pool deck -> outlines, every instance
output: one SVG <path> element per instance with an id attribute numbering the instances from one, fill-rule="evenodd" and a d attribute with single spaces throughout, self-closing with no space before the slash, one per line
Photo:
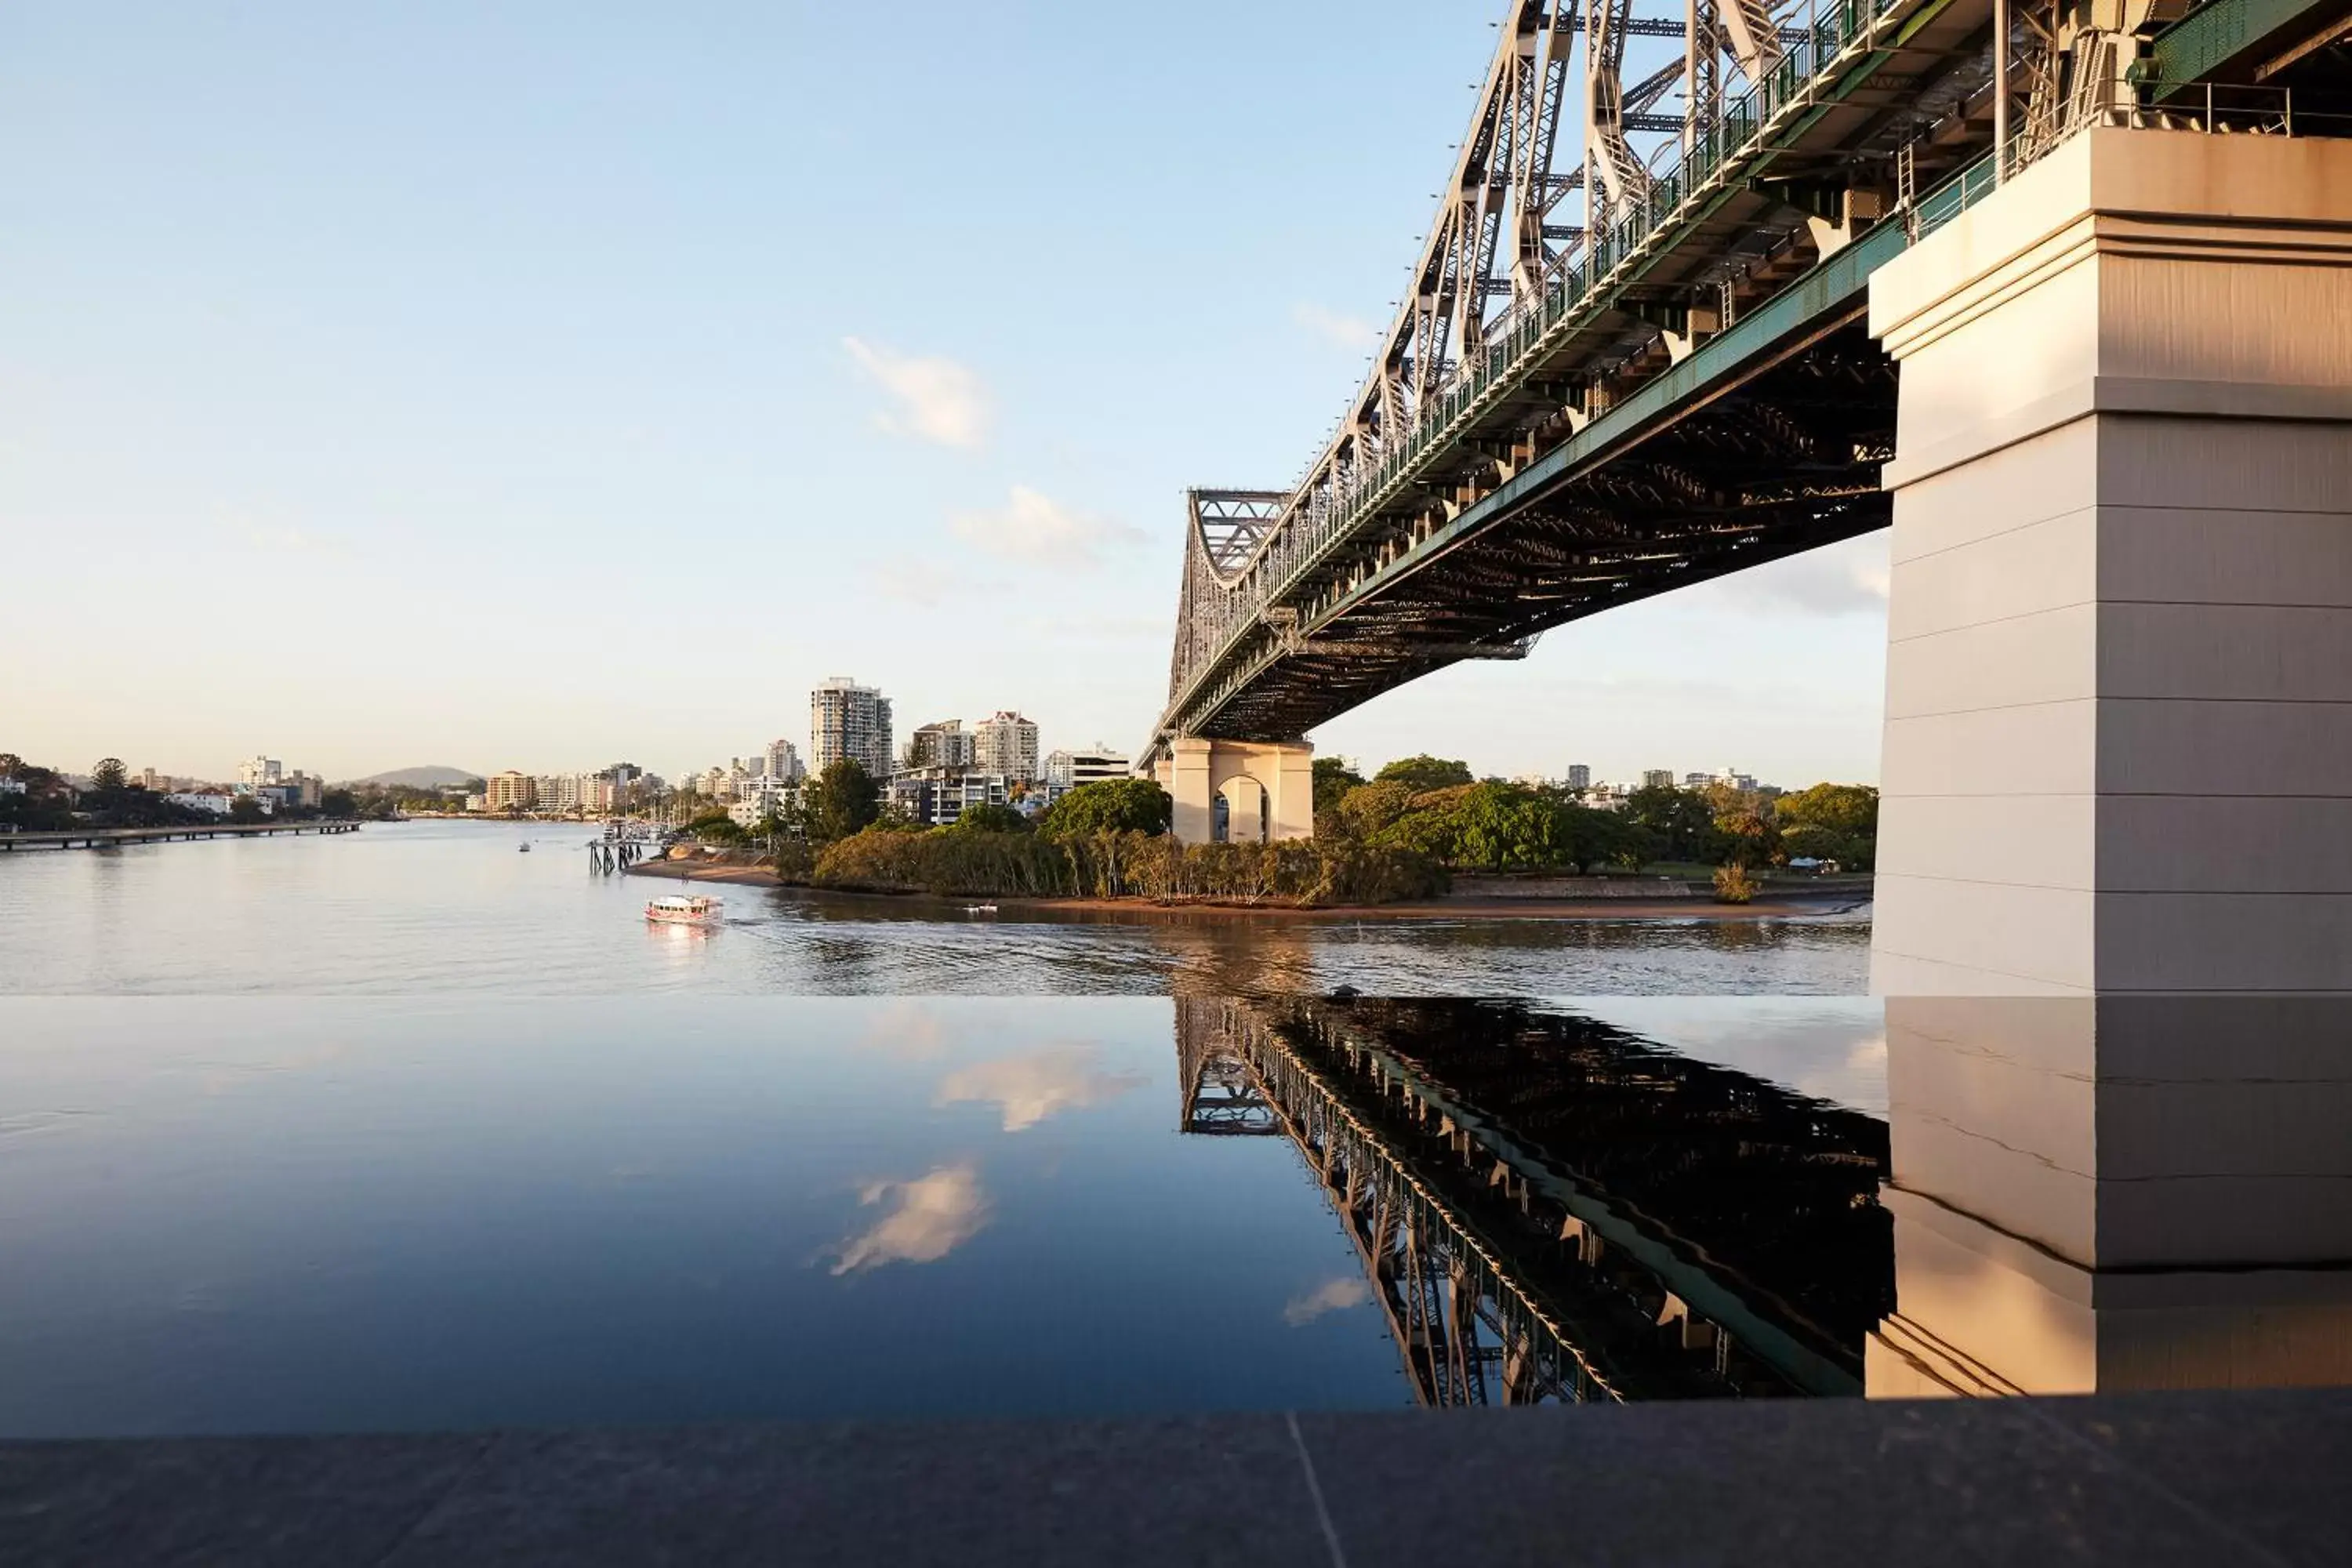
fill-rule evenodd
<path id="1" fill-rule="evenodd" d="M 0 1562 L 10 1564 L 632 1563 L 1196 1564 L 1683 1563 L 2341 1563 L 2352 1532 L 2352 1392 L 2198 1394 L 1973 1402 L 1780 1402 L 1445 1414 L 1265 1415 L 1098 1421 L 859 1423 L 534 1432 L 0 1444 Z"/>

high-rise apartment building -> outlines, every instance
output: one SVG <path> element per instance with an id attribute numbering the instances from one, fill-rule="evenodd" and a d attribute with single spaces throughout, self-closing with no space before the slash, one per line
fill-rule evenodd
<path id="1" fill-rule="evenodd" d="M 1567 772 L 1567 784 L 1570 789 L 1580 791 L 1589 789 L 1591 784 L 1591 770 L 1589 764 L 1577 763 L 1570 765 Z"/>
<path id="2" fill-rule="evenodd" d="M 835 676 L 812 691 L 810 768 L 820 773 L 833 763 L 845 759 L 856 761 L 877 780 L 885 780 L 890 775 L 893 747 L 891 701 L 876 689 L 860 687 L 850 678 Z"/>
<path id="3" fill-rule="evenodd" d="M 238 765 L 239 782 L 249 789 L 266 785 L 275 785 L 284 782 L 283 763 L 278 760 L 257 756 Z"/>
<path id="4" fill-rule="evenodd" d="M 510 769 L 488 779 L 484 798 L 486 810 L 501 811 L 512 808 L 531 809 L 537 803 L 537 785 L 534 777 Z"/>
<path id="5" fill-rule="evenodd" d="M 1647 788 L 1659 787 L 1675 787 L 1675 779 L 1671 769 L 1653 769 L 1643 771 L 1642 777 L 1642 787 Z"/>
<path id="6" fill-rule="evenodd" d="M 1129 777 L 1131 771 L 1130 760 L 1127 754 L 1112 751 L 1099 743 L 1088 750 L 1058 750 L 1045 757 L 1043 774 L 1050 790 L 1064 791 L 1089 783 Z"/>
<path id="7" fill-rule="evenodd" d="M 803 768 L 796 748 L 789 740 L 779 738 L 770 742 L 766 750 L 766 776 L 786 784 L 797 783 L 803 777 Z"/>
<path id="8" fill-rule="evenodd" d="M 903 758 L 905 767 L 911 772 L 928 769 L 968 770 L 976 766 L 976 732 L 964 731 L 960 721 L 950 720 L 926 724 L 917 729 L 909 738 Z"/>
<path id="9" fill-rule="evenodd" d="M 1002 710 L 974 727 L 974 765 L 980 773 L 1024 781 L 1039 778 L 1038 726 L 1016 712 Z"/>

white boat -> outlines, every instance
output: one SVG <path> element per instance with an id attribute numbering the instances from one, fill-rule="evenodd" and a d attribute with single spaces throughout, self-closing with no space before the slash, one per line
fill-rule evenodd
<path id="1" fill-rule="evenodd" d="M 967 905 L 965 913 L 970 914 L 993 914 L 997 912 L 997 906 L 992 903 Z"/>
<path id="2" fill-rule="evenodd" d="M 712 927 L 721 923 L 722 900 L 705 896 L 675 896 L 653 899 L 645 908 L 647 921 L 664 923 Z"/>

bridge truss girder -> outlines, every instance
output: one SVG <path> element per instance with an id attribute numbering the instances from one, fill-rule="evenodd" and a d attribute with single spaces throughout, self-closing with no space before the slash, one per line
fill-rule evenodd
<path id="1" fill-rule="evenodd" d="M 1622 250 L 1626 212 L 1652 213 L 1653 169 L 1666 155 L 1719 146 L 1726 114 L 1756 115 L 1755 79 L 1811 42 L 1815 0 L 1511 0 L 1464 141 L 1402 301 L 1339 430 L 1294 492 L 1250 492 L 1269 512 L 1246 531 L 1204 538 L 1197 511 L 1188 545 L 1167 708 L 1150 747 L 1173 734 L 1296 740 L 1298 731 L 1257 731 L 1249 706 L 1200 694 L 1269 645 L 1298 656 L 1294 676 L 1370 695 L 1397 681 L 1349 665 L 1362 639 L 1350 629 L 1308 626 L 1318 595 L 1381 575 L 1427 535 L 1785 286 L 1887 208 L 1898 178 L 1934 178 L 1980 151 L 1990 72 L 1982 39 L 1990 0 L 1863 0 L 1867 37 L 1841 32 L 1835 93 L 1754 133 L 1742 169 L 1641 273 L 1559 331 L 1546 315 L 1542 353 L 1458 444 L 1423 462 L 1429 424 L 1564 285 L 1603 236 Z M 1760 475 L 1729 495 L 1684 456 L 1655 449 L 1612 497 L 1596 481 L 1588 501 L 1639 507 L 1673 494 L 1698 511 L 1803 522 L 1805 542 L 1835 536 L 1795 504 L 1810 497 L 1858 514 L 1838 431 L 1805 432 L 1801 408 L 1759 405 L 1747 425 L 1716 432 L 1718 444 L 1832 470 L 1770 516 Z M 1480 650 L 1450 633 L 1397 651 L 1399 680 Z M 1360 496 L 1408 450 L 1412 465 L 1378 511 L 1365 513 Z M 1326 546 L 1331 520 L 1347 518 L 1347 549 Z M 1670 575 L 1693 582 L 1716 567 L 1699 559 Z M 1664 566 L 1625 593 L 1666 587 Z M 1350 652 L 1311 662 L 1315 640 Z M 1725 566 L 1764 556 L 1761 547 L 1737 552 Z"/>

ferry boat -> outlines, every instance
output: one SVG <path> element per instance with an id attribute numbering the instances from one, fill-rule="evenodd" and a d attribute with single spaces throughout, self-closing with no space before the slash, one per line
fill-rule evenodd
<path id="1" fill-rule="evenodd" d="M 722 900 L 704 896 L 674 896 L 653 899 L 646 906 L 646 917 L 650 921 L 703 927 L 714 927 L 721 923 Z"/>

